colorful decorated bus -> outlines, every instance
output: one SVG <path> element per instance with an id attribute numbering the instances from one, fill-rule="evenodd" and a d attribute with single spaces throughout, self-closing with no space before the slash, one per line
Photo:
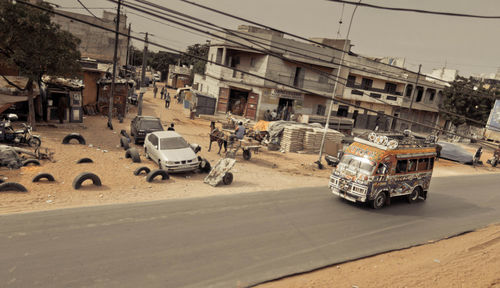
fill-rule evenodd
<path id="1" fill-rule="evenodd" d="M 354 202 L 369 202 L 373 208 L 378 209 L 389 203 L 392 197 L 406 197 L 409 203 L 416 202 L 419 198 L 426 199 L 432 175 L 436 153 L 436 148 L 434 143 L 428 141 L 416 139 L 410 136 L 396 140 L 382 135 L 371 133 L 367 139 L 355 138 L 353 142 L 345 151 L 339 163 L 330 176 L 329 186 L 333 194 Z"/>

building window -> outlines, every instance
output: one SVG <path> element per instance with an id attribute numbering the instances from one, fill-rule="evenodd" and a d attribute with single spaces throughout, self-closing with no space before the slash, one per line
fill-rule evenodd
<path id="1" fill-rule="evenodd" d="M 418 102 L 421 102 L 423 97 L 424 92 L 424 88 L 422 86 L 418 86 L 416 87 L 417 93 L 416 100 L 414 101 Z"/>
<path id="2" fill-rule="evenodd" d="M 396 92 L 397 86 L 396 84 L 387 82 L 385 85 L 385 89 L 386 93 L 393 94 L 397 93 Z"/>
<path id="3" fill-rule="evenodd" d="M 380 99 L 381 98 L 381 94 L 377 93 L 370 93 L 370 97 Z"/>
<path id="4" fill-rule="evenodd" d="M 362 78 L 362 84 L 361 82 L 362 89 L 366 90 L 371 89 L 373 84 L 373 80 L 372 79 Z"/>
<path id="5" fill-rule="evenodd" d="M 353 75 L 349 75 L 347 81 L 347 87 L 354 87 L 356 78 L 357 77 Z"/>
<path id="6" fill-rule="evenodd" d="M 217 64 L 221 64 L 222 60 L 223 52 L 223 48 L 217 48 L 216 62 Z"/>
<path id="7" fill-rule="evenodd" d="M 405 96 L 407 97 L 411 97 L 413 90 L 413 86 L 410 84 L 409 83 L 406 87 Z"/>
<path id="8" fill-rule="evenodd" d="M 386 99 L 389 100 L 393 101 L 397 101 L 397 97 L 395 96 L 387 96 Z"/>
<path id="9" fill-rule="evenodd" d="M 429 95 L 429 102 L 433 102 L 435 98 L 436 91 L 433 89 L 428 89 Z"/>
<path id="10" fill-rule="evenodd" d="M 325 84 L 328 83 L 328 75 L 325 73 L 320 73 L 319 76 L 319 81 L 317 82 Z"/>
<path id="11" fill-rule="evenodd" d="M 250 59 L 250 65 L 251 67 L 255 67 L 255 60 L 252 56 Z"/>
<path id="12" fill-rule="evenodd" d="M 316 115 L 319 115 L 324 116 L 326 111 L 326 106 L 324 105 L 318 104 L 317 107 L 316 111 Z"/>
<path id="13" fill-rule="evenodd" d="M 305 71 L 300 67 L 296 67 L 296 68 L 293 85 L 301 88 L 303 85 L 304 78 L 305 74 Z"/>
<path id="14" fill-rule="evenodd" d="M 348 115 L 348 106 L 343 105 L 339 105 L 337 112 L 337 116 L 342 117 L 347 117 Z"/>

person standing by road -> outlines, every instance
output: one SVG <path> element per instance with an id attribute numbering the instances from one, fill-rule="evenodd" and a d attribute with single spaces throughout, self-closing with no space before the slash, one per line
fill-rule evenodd
<path id="1" fill-rule="evenodd" d="M 153 89 L 154 97 L 155 99 L 158 91 L 158 88 L 155 84 Z"/>
<path id="2" fill-rule="evenodd" d="M 164 98 L 165 89 L 163 86 L 160 93 L 160 94 L 162 101 Z"/>
<path id="3" fill-rule="evenodd" d="M 174 127 L 174 123 L 172 123 L 171 122 L 170 127 L 167 128 L 167 131 L 175 131 Z"/>
<path id="4" fill-rule="evenodd" d="M 169 109 L 171 99 L 169 94 L 170 93 L 166 92 L 165 101 L 166 108 Z"/>
<path id="5" fill-rule="evenodd" d="M 480 158 L 482 154 L 482 146 L 480 146 L 477 150 L 474 156 L 473 162 L 474 164 L 478 164 L 480 160 Z"/>

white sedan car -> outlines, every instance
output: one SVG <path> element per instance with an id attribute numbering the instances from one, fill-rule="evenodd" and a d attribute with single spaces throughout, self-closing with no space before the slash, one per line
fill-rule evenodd
<path id="1" fill-rule="evenodd" d="M 200 161 L 195 152 L 197 145 L 195 144 L 191 145 L 179 134 L 173 131 L 158 131 L 147 134 L 144 144 L 146 157 L 158 163 L 160 169 L 170 172 L 182 172 L 193 171 L 199 168 Z"/>

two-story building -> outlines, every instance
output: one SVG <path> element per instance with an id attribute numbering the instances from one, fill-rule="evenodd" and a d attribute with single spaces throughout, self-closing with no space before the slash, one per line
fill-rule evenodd
<path id="1" fill-rule="evenodd" d="M 337 66 L 333 62 L 334 58 L 340 58 L 340 52 L 286 38 L 279 32 L 244 25 L 238 27 L 237 32 L 220 34 L 227 40 L 212 40 L 208 56 L 209 60 L 232 68 L 228 68 L 213 64 L 207 63 L 204 75 L 195 75 L 194 84 L 198 90 L 218 98 L 217 105 L 217 112 L 225 113 L 229 112 L 252 119 L 262 119 L 265 111 L 275 109 L 279 112 L 292 106 L 293 113 L 324 115 L 327 107 L 327 97 L 331 97 L 334 85 L 334 77 L 337 72 Z M 340 48 L 344 45 L 344 40 L 334 40 L 328 45 L 334 45 Z M 264 52 L 252 50 L 251 48 L 262 50 L 266 49 L 286 59 L 282 59 Z M 306 93 L 291 86 L 310 91 L 321 96 Z M 302 54 L 314 56 L 305 58 Z M 244 72 L 252 73 L 258 76 L 249 75 Z M 233 42 L 242 42 L 244 46 Z M 315 70 L 308 69 L 313 66 Z"/>
<path id="2" fill-rule="evenodd" d="M 436 126 L 439 120 L 439 108 L 443 95 L 444 83 L 414 72 L 387 63 L 382 59 L 367 58 L 354 55 L 346 55 L 344 65 L 348 66 L 348 74 L 345 87 L 342 95 L 337 97 L 359 106 L 377 111 L 377 113 L 342 104 L 334 105 L 333 111 L 336 111 L 336 115 L 355 118 L 355 128 L 373 129 L 376 125 L 383 130 L 395 130 L 400 131 L 410 127 L 409 123 L 383 116 L 383 114 L 415 121 L 430 126 Z M 412 131 L 429 131 L 433 129 L 416 125 L 412 125 Z"/>

